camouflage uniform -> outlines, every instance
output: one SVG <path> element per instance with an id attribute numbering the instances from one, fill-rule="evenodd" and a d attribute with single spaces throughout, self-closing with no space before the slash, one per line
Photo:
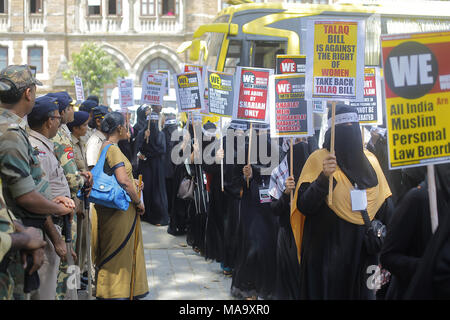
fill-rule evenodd
<path id="1" fill-rule="evenodd" d="M 74 153 L 70 136 L 70 132 L 64 123 L 59 129 L 57 135 L 52 140 L 54 144 L 54 148 L 55 154 L 59 161 L 64 171 L 67 180 L 69 184 L 72 199 L 76 199 L 77 192 L 81 189 L 84 184 L 84 180 L 79 171 L 74 158 Z M 66 261 L 61 261 L 60 270 L 58 275 L 57 294 L 56 299 L 60 300 L 64 299 L 66 291 L 66 281 L 69 276 L 67 272 L 68 265 Z M 76 215 L 72 227 L 72 231 L 73 244 L 76 244 Z"/>
<path id="2" fill-rule="evenodd" d="M 11 253 L 9 252 L 11 247 L 11 238 L 9 234 L 14 232 L 14 227 L 12 217 L 10 216 L 5 203 L 4 204 L 3 195 L 1 189 L 1 179 L 0 181 L 0 300 L 12 300 L 13 298 L 14 281 L 10 273 L 7 268 L 11 259 Z"/>
<path id="3" fill-rule="evenodd" d="M 64 123 L 59 129 L 57 134 L 52 140 L 54 144 L 54 150 L 55 154 L 59 161 L 63 169 L 70 188 L 72 199 L 76 198 L 77 191 L 81 189 L 84 184 L 84 180 L 79 171 L 74 157 L 74 152 L 72 144 L 70 132 L 67 127 Z"/>
<path id="4" fill-rule="evenodd" d="M 2 190 L 4 199 L 8 207 L 25 226 L 35 226 L 42 230 L 46 215 L 32 213 L 17 205 L 15 199 L 23 195 L 33 191 L 37 191 L 50 201 L 52 199 L 48 182 L 45 178 L 35 151 L 29 142 L 28 137 L 28 128 L 25 121 L 9 110 L 0 108 L 0 177 L 3 182 Z M 5 90 L 1 84 L 5 78 L 18 89 L 35 85 L 43 85 L 33 77 L 31 71 L 28 66 L 21 66 L 13 65 L 3 69 L 0 73 L 0 90 Z M 24 298 L 23 289 L 24 270 L 17 255 L 13 257 L 8 267 L 8 271 L 14 281 L 14 293 L 15 299 L 20 299 Z"/>
<path id="5" fill-rule="evenodd" d="M 87 230 L 90 225 L 87 217 L 86 217 L 80 221 L 77 217 L 77 234 L 76 251 L 78 259 L 78 264 L 82 273 L 88 270 L 86 269 L 87 259 Z M 73 147 L 75 160 L 80 171 L 88 171 L 88 168 L 86 158 L 86 147 L 84 142 L 81 138 L 79 139 L 72 134 L 71 139 Z M 79 210 L 82 211 L 83 205 L 82 201 L 77 205 L 80 205 Z"/>

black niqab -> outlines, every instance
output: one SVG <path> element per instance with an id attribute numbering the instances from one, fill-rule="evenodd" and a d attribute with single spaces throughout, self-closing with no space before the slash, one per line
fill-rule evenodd
<path id="1" fill-rule="evenodd" d="M 358 123 L 351 123 L 351 125 L 343 124 L 336 125 L 335 130 L 335 153 L 338 166 L 345 174 L 352 184 L 357 184 L 359 189 L 367 189 L 376 186 L 378 183 L 376 173 L 363 151 L 363 148 L 361 132 Z M 323 147 L 330 150 L 331 128 L 326 131 Z"/>

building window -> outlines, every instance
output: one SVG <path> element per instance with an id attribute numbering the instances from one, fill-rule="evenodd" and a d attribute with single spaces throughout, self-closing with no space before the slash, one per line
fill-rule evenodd
<path id="1" fill-rule="evenodd" d="M 36 67 L 36 72 L 39 73 L 43 73 L 43 48 L 41 47 L 29 47 L 28 50 L 28 64 Z"/>
<path id="2" fill-rule="evenodd" d="M 122 14 L 122 0 L 108 0 L 108 15 L 114 15 L 121 16 Z"/>
<path id="3" fill-rule="evenodd" d="M 141 15 L 144 16 L 154 16 L 155 14 L 155 0 L 141 0 Z"/>
<path id="4" fill-rule="evenodd" d="M 8 66 L 8 47 L 0 47 L 0 70 L 2 70 Z"/>
<path id="5" fill-rule="evenodd" d="M 0 14 L 4 14 L 8 12 L 7 9 L 8 4 L 7 0 L 0 0 Z"/>
<path id="6" fill-rule="evenodd" d="M 42 4 L 42 0 L 30 0 L 30 13 L 33 14 L 42 14 L 43 12 Z"/>
<path id="7" fill-rule="evenodd" d="M 140 83 L 142 83 L 142 77 L 145 72 L 155 72 L 158 70 L 169 70 L 171 76 L 177 72 L 175 70 L 169 62 L 164 59 L 160 58 L 156 58 L 152 60 L 143 68 L 140 79 Z M 169 84 L 170 82 L 172 87 L 172 84 L 169 80 Z"/>
<path id="8" fill-rule="evenodd" d="M 178 15 L 178 0 L 162 0 L 161 3 L 161 15 L 166 16 L 173 16 Z"/>
<path id="9" fill-rule="evenodd" d="M 88 15 L 91 16 L 97 15 L 101 15 L 101 0 L 89 0 L 87 1 L 88 5 Z"/>

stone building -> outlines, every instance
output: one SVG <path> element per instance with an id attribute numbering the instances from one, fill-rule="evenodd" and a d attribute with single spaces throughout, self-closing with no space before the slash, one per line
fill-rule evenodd
<path id="1" fill-rule="evenodd" d="M 97 42 L 116 60 L 117 65 L 128 71 L 128 78 L 132 78 L 138 87 L 144 70 L 167 69 L 173 72 L 179 72 L 188 58 L 187 52 L 178 55 L 176 50 L 185 41 L 189 41 L 198 26 L 212 21 L 218 11 L 227 6 L 224 0 L 0 0 L 0 69 L 9 64 L 28 64 L 37 66 L 37 78 L 45 85 L 39 89 L 39 93 L 60 90 L 68 90 L 74 94 L 73 86 L 62 77 L 62 71 L 66 69 L 73 53 L 78 52 L 84 42 Z M 109 104 L 112 88 L 116 86 L 112 84 L 104 89 L 103 102 Z M 271 2 L 319 2 L 321 1 L 272 0 Z M 257 0 L 255 2 L 270 2 L 265 0 Z"/>

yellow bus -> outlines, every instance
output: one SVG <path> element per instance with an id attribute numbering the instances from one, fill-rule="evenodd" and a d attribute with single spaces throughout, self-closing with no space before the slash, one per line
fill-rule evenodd
<path id="1" fill-rule="evenodd" d="M 370 1 L 366 4 L 356 4 L 339 2 L 331 5 L 310 4 L 272 3 L 254 3 L 248 0 L 229 0 L 228 3 L 233 4 L 220 12 L 211 24 L 202 25 L 195 31 L 192 41 L 179 50 L 179 53 L 189 48 L 189 59 L 217 71 L 233 72 L 237 65 L 244 66 L 270 68 L 275 68 L 275 58 L 277 54 L 305 54 L 307 20 L 314 17 L 327 18 L 366 18 L 366 40 L 365 65 L 381 66 L 380 49 L 380 34 L 388 34 L 450 30 L 450 3 L 446 1 L 390 1 L 377 3 Z"/>

